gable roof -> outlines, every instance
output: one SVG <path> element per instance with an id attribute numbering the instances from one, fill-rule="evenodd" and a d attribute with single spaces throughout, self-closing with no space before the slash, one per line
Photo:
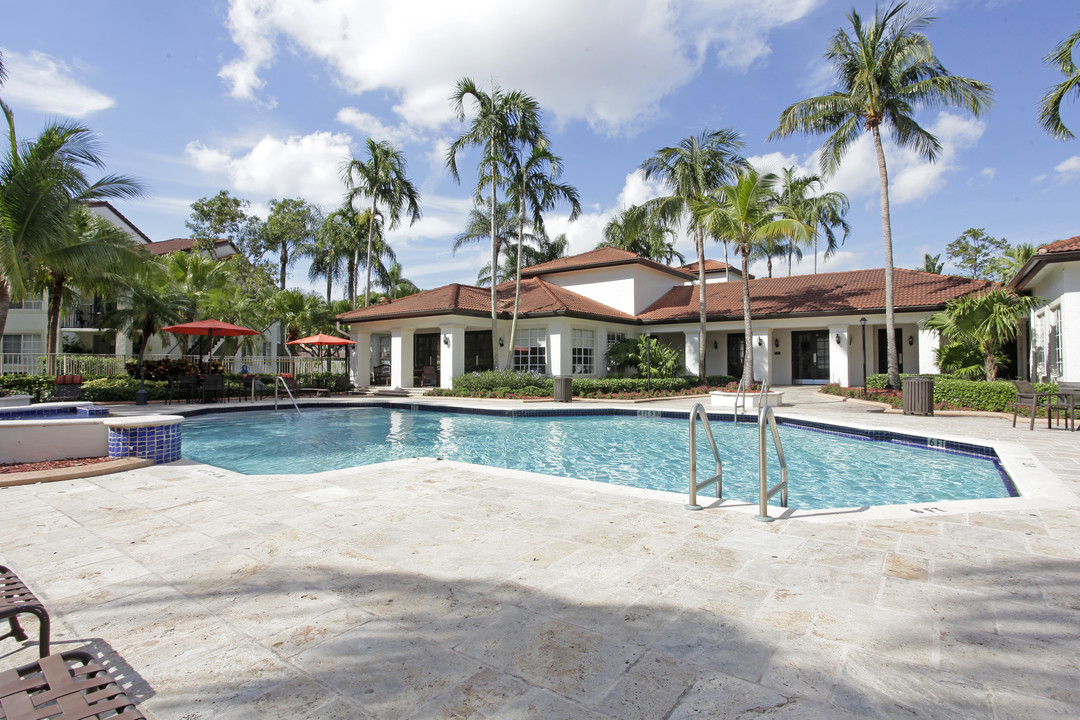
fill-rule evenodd
<path id="1" fill-rule="evenodd" d="M 113 206 L 109 202 L 102 200 L 92 200 L 85 203 L 87 207 L 93 208 L 106 209 L 127 225 L 127 227 L 147 244 L 152 243 L 152 240 Z"/>
<path id="2" fill-rule="evenodd" d="M 179 251 L 190 252 L 195 245 L 197 240 L 193 238 L 175 238 L 169 240 L 154 242 L 148 242 L 146 249 L 157 255 L 163 255 Z M 222 238 L 218 238 L 213 240 L 215 249 L 224 247 L 233 251 L 226 254 L 237 254 L 239 251 L 232 243 L 229 239 Z"/>
<path id="3" fill-rule="evenodd" d="M 683 280 L 693 279 L 690 275 L 684 271 L 644 258 L 632 252 L 610 247 L 600 247 L 583 253 L 558 259 L 522 269 L 522 277 L 533 277 L 570 271 L 636 264 L 676 276 Z"/>
<path id="4" fill-rule="evenodd" d="M 337 315 L 337 320 L 345 324 L 388 319 L 456 314 L 486 316 L 490 314 L 490 289 L 455 283 L 387 302 L 382 302 Z M 537 317 L 549 315 L 562 315 L 597 318 L 629 323 L 636 322 L 636 317 L 536 277 L 522 279 L 519 309 L 519 317 Z M 501 317 L 511 317 L 515 290 L 513 281 L 497 285 L 497 310 Z"/>
<path id="5" fill-rule="evenodd" d="M 1045 265 L 1052 263 L 1080 260 L 1080 235 L 1041 246 L 1037 249 L 1036 254 L 1027 261 L 1010 281 L 1008 286 L 1018 291 L 1024 291 L 1028 285 Z"/>
<path id="6" fill-rule="evenodd" d="M 722 261 L 707 258 L 705 261 L 705 270 L 706 274 L 723 272 L 729 269 L 734 273 L 741 277 L 741 268 L 729 264 Z M 698 263 L 697 261 L 680 266 L 678 269 L 691 274 L 696 277 L 698 273 Z M 749 274 L 750 279 L 754 279 L 755 275 Z"/>
<path id="7" fill-rule="evenodd" d="M 778 316 L 835 315 L 882 311 L 884 307 L 884 268 L 775 278 L 762 278 L 750 281 L 751 307 L 755 318 Z M 941 308 L 948 300 L 993 286 L 988 281 L 959 278 L 897 268 L 894 273 L 894 307 L 899 310 Z M 699 316 L 697 285 L 674 287 L 638 316 L 645 323 L 697 320 Z M 742 318 L 742 283 L 713 283 L 706 286 L 707 317 L 712 320 Z"/>

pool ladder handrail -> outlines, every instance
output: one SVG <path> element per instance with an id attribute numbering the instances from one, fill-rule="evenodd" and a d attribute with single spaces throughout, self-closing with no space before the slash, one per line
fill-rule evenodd
<path id="1" fill-rule="evenodd" d="M 759 408 L 758 428 L 759 440 L 759 514 L 753 519 L 764 522 L 772 522 L 775 518 L 768 516 L 768 500 L 779 491 L 781 495 L 781 507 L 788 508 L 788 471 L 781 441 L 779 435 L 774 413 L 772 407 L 766 405 Z M 768 487 L 766 428 L 771 431 L 774 446 L 778 457 L 781 473 L 781 482 L 772 488 Z"/>
<path id="2" fill-rule="evenodd" d="M 690 411 L 689 420 L 689 502 L 685 507 L 689 510 L 701 510 L 703 506 L 697 505 L 697 493 L 712 484 L 716 484 L 716 498 L 722 498 L 722 476 L 723 472 L 722 463 L 710 426 L 707 414 L 701 403 L 695 403 Z M 716 462 L 716 474 L 710 478 L 700 483 L 697 482 L 696 429 L 698 417 L 702 420 L 707 438 Z"/>
<path id="3" fill-rule="evenodd" d="M 745 413 L 745 395 L 744 380 L 740 379 L 737 389 L 732 409 L 733 419 L 733 424 L 738 422 L 739 411 L 740 406 Z"/>
<path id="4" fill-rule="evenodd" d="M 274 410 L 278 410 L 278 389 L 279 385 L 284 388 L 291 401 L 298 416 L 302 416 L 296 401 L 283 377 L 279 374 L 274 376 L 275 383 L 274 396 Z"/>

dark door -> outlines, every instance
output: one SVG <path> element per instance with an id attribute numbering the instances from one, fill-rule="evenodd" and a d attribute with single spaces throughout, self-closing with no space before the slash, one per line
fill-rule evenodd
<path id="1" fill-rule="evenodd" d="M 792 382 L 798 384 L 826 384 L 829 377 L 829 358 L 828 331 L 792 331 Z"/>
<path id="2" fill-rule="evenodd" d="M 414 334 L 414 381 L 418 386 L 422 380 L 424 367 L 438 369 L 440 364 L 440 335 L 436 333 Z M 434 372 L 434 384 L 438 382 L 438 374 Z"/>
<path id="3" fill-rule="evenodd" d="M 744 333 L 729 333 L 727 336 L 727 374 L 737 379 L 741 379 L 744 370 L 745 350 L 745 337 Z"/>
<path id="4" fill-rule="evenodd" d="M 492 353 L 491 330 L 486 331 L 467 331 L 464 335 L 464 372 L 479 372 L 495 369 L 492 360 Z"/>
<path id="5" fill-rule="evenodd" d="M 877 368 L 877 373 L 887 373 L 888 369 L 887 340 L 886 328 L 879 328 L 877 340 L 878 345 L 877 352 L 877 359 L 878 363 Z M 895 332 L 895 339 L 897 352 L 898 370 L 901 374 L 904 372 L 903 360 L 902 330 L 896 327 Z"/>

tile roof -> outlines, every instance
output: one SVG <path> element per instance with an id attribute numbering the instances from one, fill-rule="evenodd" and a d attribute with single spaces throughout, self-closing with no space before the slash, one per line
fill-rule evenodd
<path id="1" fill-rule="evenodd" d="M 394 318 L 449 314 L 465 314 L 483 316 L 490 314 L 490 289 L 455 283 L 394 300 L 361 308 L 338 315 L 337 319 L 344 323 L 380 320 Z M 519 316 L 533 316 L 551 314 L 581 315 L 627 322 L 636 321 L 633 316 L 536 277 L 522 279 Z M 507 317 L 513 312 L 514 282 L 497 285 L 497 311 Z"/>
<path id="2" fill-rule="evenodd" d="M 739 273 L 740 268 L 718 260 L 712 259 L 705 259 L 705 271 L 710 272 L 723 271 L 728 268 Z M 697 261 L 681 266 L 677 269 L 696 274 L 698 270 L 698 263 Z"/>
<path id="3" fill-rule="evenodd" d="M 686 279 L 692 279 L 685 271 L 646 259 L 632 252 L 610 247 L 601 247 L 582 253 L 522 269 L 522 277 L 532 277 L 561 272 L 629 264 L 638 264 Z"/>
<path id="4" fill-rule="evenodd" d="M 1047 244 L 1042 246 L 1037 249 L 1037 254 L 1050 254 L 1060 252 L 1076 251 L 1080 249 L 1080 236 L 1074 237 Z"/>
<path id="5" fill-rule="evenodd" d="M 776 278 L 763 278 L 750 281 L 752 311 L 755 317 L 782 315 L 822 315 L 883 310 L 884 306 L 884 268 Z M 989 282 L 914 271 L 897 268 L 894 275 L 894 304 L 897 309 L 937 307 L 956 297 L 992 286 Z M 657 322 L 698 319 L 697 286 L 679 286 L 671 289 L 638 317 L 645 322 Z M 711 319 L 742 318 L 742 282 L 708 284 L 706 292 L 707 315 Z"/>
<path id="6" fill-rule="evenodd" d="M 148 242 L 145 248 L 151 252 L 158 255 L 163 255 L 178 251 L 189 251 L 194 247 L 196 240 L 192 238 L 176 238 L 168 240 L 155 242 Z M 222 238 L 214 239 L 214 247 L 221 247 L 231 244 L 230 240 Z"/>

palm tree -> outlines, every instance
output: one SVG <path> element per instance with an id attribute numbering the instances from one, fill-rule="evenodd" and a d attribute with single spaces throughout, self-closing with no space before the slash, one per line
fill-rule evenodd
<path id="1" fill-rule="evenodd" d="M 393 230 L 398 224 L 403 211 L 409 215 L 411 225 L 421 218 L 419 192 L 406 175 L 406 161 L 402 152 L 386 141 L 377 142 L 369 138 L 367 142 L 368 158 L 365 162 L 354 159 L 345 163 L 342 170 L 349 193 L 350 204 L 360 196 L 370 198 L 370 217 L 389 217 L 388 230 Z M 374 230 L 374 223 L 370 221 L 368 225 L 366 263 L 367 275 L 364 303 L 366 307 L 371 291 L 371 278 Z"/>
<path id="2" fill-rule="evenodd" d="M 699 135 L 685 138 L 677 146 L 661 148 L 641 165 L 645 178 L 660 177 L 672 191 L 671 195 L 650 201 L 645 205 L 652 216 L 663 225 L 674 227 L 684 219 L 695 237 L 698 260 L 699 318 L 698 371 L 699 381 L 704 382 L 705 372 L 706 324 L 704 230 L 697 221 L 693 212 L 693 203 L 704 201 L 708 193 L 736 176 L 744 161 L 738 154 L 744 145 L 738 132 L 732 129 L 704 131 Z"/>
<path id="3" fill-rule="evenodd" d="M 944 263 L 940 261 L 941 253 L 932 256 L 928 253 L 924 253 L 924 264 L 922 268 L 919 268 L 919 271 L 936 274 L 941 274 L 944 267 Z"/>
<path id="4" fill-rule="evenodd" d="M 397 299 L 420 292 L 420 289 L 410 280 L 404 277 L 402 264 L 394 261 L 387 269 L 385 278 L 383 279 L 382 286 L 386 291 L 388 299 Z"/>
<path id="5" fill-rule="evenodd" d="M 154 335 L 160 332 L 161 327 L 182 322 L 189 309 L 189 299 L 173 285 L 160 262 L 148 262 L 142 272 L 124 281 L 123 302 L 103 316 L 101 323 L 103 327 L 112 328 L 130 335 L 140 366 Z"/>
<path id="6" fill-rule="evenodd" d="M 993 264 L 997 280 L 1002 283 L 1008 283 L 1037 252 L 1037 248 L 1029 243 L 1020 243 L 1007 249 L 1002 256 L 996 259 Z"/>
<path id="7" fill-rule="evenodd" d="M 347 280 L 349 272 L 349 266 L 352 256 L 352 248 L 356 246 L 352 239 L 349 226 L 339 209 L 324 219 L 316 231 L 313 238 L 296 249 L 296 255 L 310 260 L 308 279 L 313 282 L 321 278 L 326 279 L 326 301 L 331 302 L 334 283 Z"/>
<path id="8" fill-rule="evenodd" d="M 453 254 L 467 245 L 491 239 L 490 233 L 492 225 L 489 207 L 478 199 L 475 205 L 468 213 L 465 230 L 455 238 L 452 250 Z M 513 238 L 519 235 L 518 219 L 513 202 L 498 202 L 495 229 L 496 255 L 502 254 L 505 247 L 509 247 Z M 490 279 L 490 264 L 482 268 L 478 276 L 478 284 L 484 286 Z"/>
<path id="9" fill-rule="evenodd" d="M 934 19 L 908 12 L 904 2 L 885 8 L 877 8 L 873 20 L 866 24 L 854 9 L 847 16 L 853 30 L 837 29 L 828 46 L 824 57 L 833 64 L 840 90 L 797 102 L 783 111 L 770 139 L 786 137 L 796 133 L 829 134 L 821 151 L 821 167 L 826 176 L 835 172 L 845 155 L 862 131 L 870 132 L 876 152 L 881 192 L 881 210 L 885 259 L 885 304 L 889 386 L 900 387 L 895 341 L 894 274 L 887 168 L 881 137 L 881 125 L 888 126 L 897 145 L 910 148 L 929 161 L 935 160 L 942 147 L 936 137 L 917 123 L 912 114 L 921 107 L 960 106 L 977 116 L 990 107 L 993 92 L 987 84 L 975 80 L 950 75 L 934 54 L 932 44 L 921 31 Z"/>
<path id="10" fill-rule="evenodd" d="M 581 209 L 577 190 L 571 185 L 559 182 L 562 172 L 562 160 L 545 147 L 534 146 L 528 157 L 522 161 L 514 154 L 505 165 L 509 181 L 507 192 L 510 199 L 518 208 L 518 249 L 516 253 L 515 282 L 515 295 L 509 336 L 512 343 L 516 332 L 519 310 L 522 260 L 524 256 L 526 215 L 530 214 L 529 222 L 538 236 L 546 236 L 543 218 L 543 213 L 554 208 L 560 202 L 567 202 L 571 208 L 569 219 L 572 223 L 580 214 Z M 510 369 L 513 362 L 513 353 L 507 353 L 506 369 Z"/>
<path id="11" fill-rule="evenodd" d="M 468 147 L 481 147 L 480 178 L 476 188 L 477 197 L 482 197 L 486 188 L 490 193 L 490 216 L 491 267 L 494 271 L 499 265 L 498 258 L 499 248 L 496 223 L 498 215 L 498 188 L 506 183 L 500 171 L 500 163 L 514 155 L 519 146 L 546 147 L 547 141 L 540 124 L 540 111 L 538 103 L 530 96 L 520 91 L 503 92 L 493 81 L 490 93 L 484 92 L 470 78 L 463 78 L 458 81 L 450 98 L 451 107 L 459 122 L 466 121 L 465 101 L 470 98 L 475 108 L 475 114 L 466 131 L 451 144 L 447 153 L 446 164 L 455 181 L 460 182 L 457 166 L 457 154 Z M 492 358 L 498 358 L 497 298 L 496 282 L 491 283 Z"/>
<path id="12" fill-rule="evenodd" d="M 945 310 L 929 317 L 922 323 L 925 328 L 937 331 L 950 340 L 977 347 L 984 356 L 985 379 L 991 381 L 996 379 L 998 369 L 997 358 L 1006 343 L 1015 338 L 1023 321 L 1027 319 L 1031 311 L 1046 303 L 1043 299 L 1030 296 L 1020 296 L 1008 288 L 999 287 L 963 296 L 948 302 Z"/>
<path id="13" fill-rule="evenodd" d="M 744 318 L 744 339 L 747 356 L 744 360 L 743 381 L 748 388 L 753 381 L 753 355 L 749 274 L 749 260 L 760 246 L 774 238 L 791 237 L 802 240 L 810 237 L 812 230 L 807 224 L 793 217 L 792 209 L 777 204 L 773 188 L 778 179 L 774 173 L 762 174 L 751 167 L 746 167 L 733 184 L 721 185 L 704 198 L 692 202 L 696 223 L 712 237 L 728 239 L 742 259 L 743 308 Z"/>
<path id="14" fill-rule="evenodd" d="M 46 249 L 36 254 L 31 260 L 37 269 L 33 287 L 48 293 L 46 354 L 51 355 L 59 352 L 59 326 L 62 305 L 77 302 L 78 298 L 100 294 L 115 296 L 118 282 L 142 272 L 145 263 L 154 259 L 146 250 L 126 233 L 102 218 L 93 215 L 83 206 L 78 206 L 71 212 L 69 229 Z"/>
<path id="15" fill-rule="evenodd" d="M 631 205 L 612 218 L 604 228 L 601 241 L 596 247 L 612 247 L 636 253 L 640 256 L 660 263 L 669 264 L 677 260 L 681 263 L 685 262 L 684 256 L 676 250 L 674 243 L 675 237 L 674 229 L 663 224 L 660 219 L 649 213 L 646 208 L 638 205 Z"/>
<path id="16" fill-rule="evenodd" d="M 818 237 L 823 233 L 826 240 L 824 259 L 829 259 L 846 239 L 851 229 L 845 218 L 849 208 L 849 200 L 843 193 L 834 191 L 824 192 L 824 180 L 819 175 L 813 174 L 798 176 L 794 167 L 783 168 L 781 175 L 781 191 L 779 197 L 780 204 L 790 207 L 799 219 L 814 229 L 812 238 L 815 275 L 817 271 Z M 835 232 L 842 228 L 844 235 L 838 243 Z M 791 253 L 789 253 L 789 277 L 791 273 Z M 796 249 L 796 245 L 792 243 L 792 250 Z M 803 259 L 800 252 L 797 259 Z"/>
<path id="17" fill-rule="evenodd" d="M 94 182 L 87 178 L 87 171 L 103 169 L 104 165 L 93 132 L 84 126 L 68 123 L 52 123 L 33 141 L 18 142 L 12 110 L 0 100 L 8 124 L 9 144 L 0 165 L 0 335 L 5 328 L 10 298 L 22 300 L 37 269 L 34 259 L 59 244 L 68 236 L 72 215 L 81 202 L 94 199 L 133 198 L 142 195 L 142 185 L 129 177 L 109 174 Z"/>
<path id="18" fill-rule="evenodd" d="M 1055 47 L 1044 59 L 1045 63 L 1057 69 L 1066 79 L 1048 90 L 1040 105 L 1039 120 L 1044 130 L 1054 138 L 1065 140 L 1075 138 L 1074 134 L 1065 125 L 1061 117 L 1061 105 L 1067 95 L 1080 95 L 1080 68 L 1073 59 L 1073 54 L 1080 42 L 1080 29 L 1078 29 Z"/>

